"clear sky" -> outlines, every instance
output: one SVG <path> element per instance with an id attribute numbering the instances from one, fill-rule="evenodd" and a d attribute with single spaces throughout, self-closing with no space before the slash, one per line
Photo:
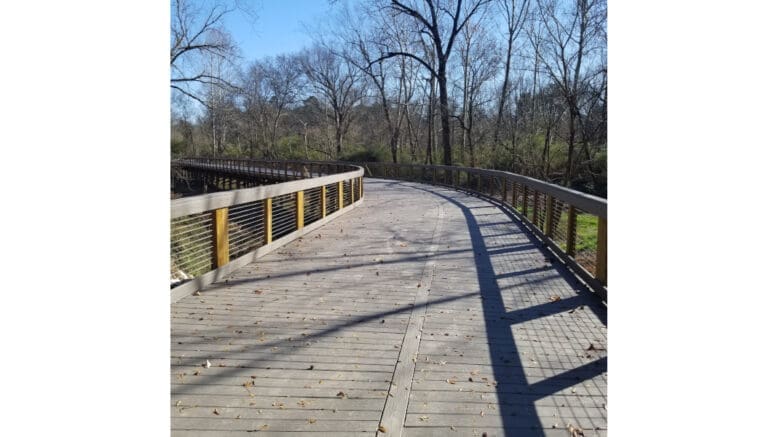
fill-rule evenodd
<path id="1" fill-rule="evenodd" d="M 277 54 L 293 52 L 300 49 L 312 42 L 305 30 L 305 25 L 314 25 L 340 4 L 331 5 L 329 0 L 244 0 L 245 4 L 251 5 L 257 16 L 253 18 L 239 10 L 233 11 L 225 21 L 225 26 L 241 49 L 242 55 L 247 62 L 256 59 Z"/>

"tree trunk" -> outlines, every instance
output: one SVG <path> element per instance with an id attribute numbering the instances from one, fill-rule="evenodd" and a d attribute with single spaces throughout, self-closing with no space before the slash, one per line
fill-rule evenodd
<path id="1" fill-rule="evenodd" d="M 447 82 L 446 73 L 444 68 L 440 68 L 438 71 L 438 79 L 440 107 L 440 111 L 442 134 L 443 160 L 444 165 L 452 166 L 452 161 L 450 137 L 450 126 L 447 87 Z"/>

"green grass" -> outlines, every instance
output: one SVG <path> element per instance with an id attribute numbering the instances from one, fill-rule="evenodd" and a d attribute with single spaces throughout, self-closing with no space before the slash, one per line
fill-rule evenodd
<path id="1" fill-rule="evenodd" d="M 596 252 L 598 233 L 598 217 L 594 215 L 582 212 L 578 212 L 576 216 L 576 231 L 577 237 L 575 250 L 578 255 L 582 255 L 588 253 L 592 254 Z M 557 228 L 556 234 L 565 235 L 568 224 L 568 209 L 562 212 Z M 555 234 L 552 238 L 565 252 L 567 249 L 566 238 L 559 239 Z M 526 217 L 531 221 L 533 213 L 533 209 L 530 205 L 527 209 Z M 520 215 L 523 208 L 519 205 L 516 209 Z M 538 221 L 541 217 L 541 212 L 538 212 Z"/>

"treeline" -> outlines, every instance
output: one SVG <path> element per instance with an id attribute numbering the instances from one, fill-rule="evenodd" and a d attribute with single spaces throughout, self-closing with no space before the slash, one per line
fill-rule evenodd
<path id="1" fill-rule="evenodd" d="M 176 156 L 197 154 L 297 159 L 331 159 L 445 164 L 508 170 L 606 196 L 607 95 L 606 1 L 598 0 L 364 0 L 360 2 L 333 2 L 337 13 L 317 30 L 317 43 L 298 52 L 257 60 L 244 60 L 222 23 L 225 16 L 236 11 L 228 4 L 195 5 L 185 0 L 172 0 L 171 15 L 172 155 Z"/>

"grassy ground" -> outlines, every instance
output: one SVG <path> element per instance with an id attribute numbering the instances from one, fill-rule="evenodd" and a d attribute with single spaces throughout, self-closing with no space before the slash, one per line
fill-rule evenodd
<path id="1" fill-rule="evenodd" d="M 576 216 L 576 230 L 575 259 L 585 268 L 590 272 L 593 272 L 595 268 L 595 257 L 597 245 L 598 233 L 598 218 L 594 215 L 582 212 L 578 212 Z M 556 231 L 552 237 L 553 240 L 562 250 L 567 251 L 566 233 L 569 217 L 568 210 L 564 210 L 556 227 Z M 533 214 L 533 209 L 530 205 L 527 209 L 526 217 L 531 221 Z M 538 221 L 542 216 L 542 211 L 538 211 Z M 516 210 L 521 213 L 520 205 Z"/>

